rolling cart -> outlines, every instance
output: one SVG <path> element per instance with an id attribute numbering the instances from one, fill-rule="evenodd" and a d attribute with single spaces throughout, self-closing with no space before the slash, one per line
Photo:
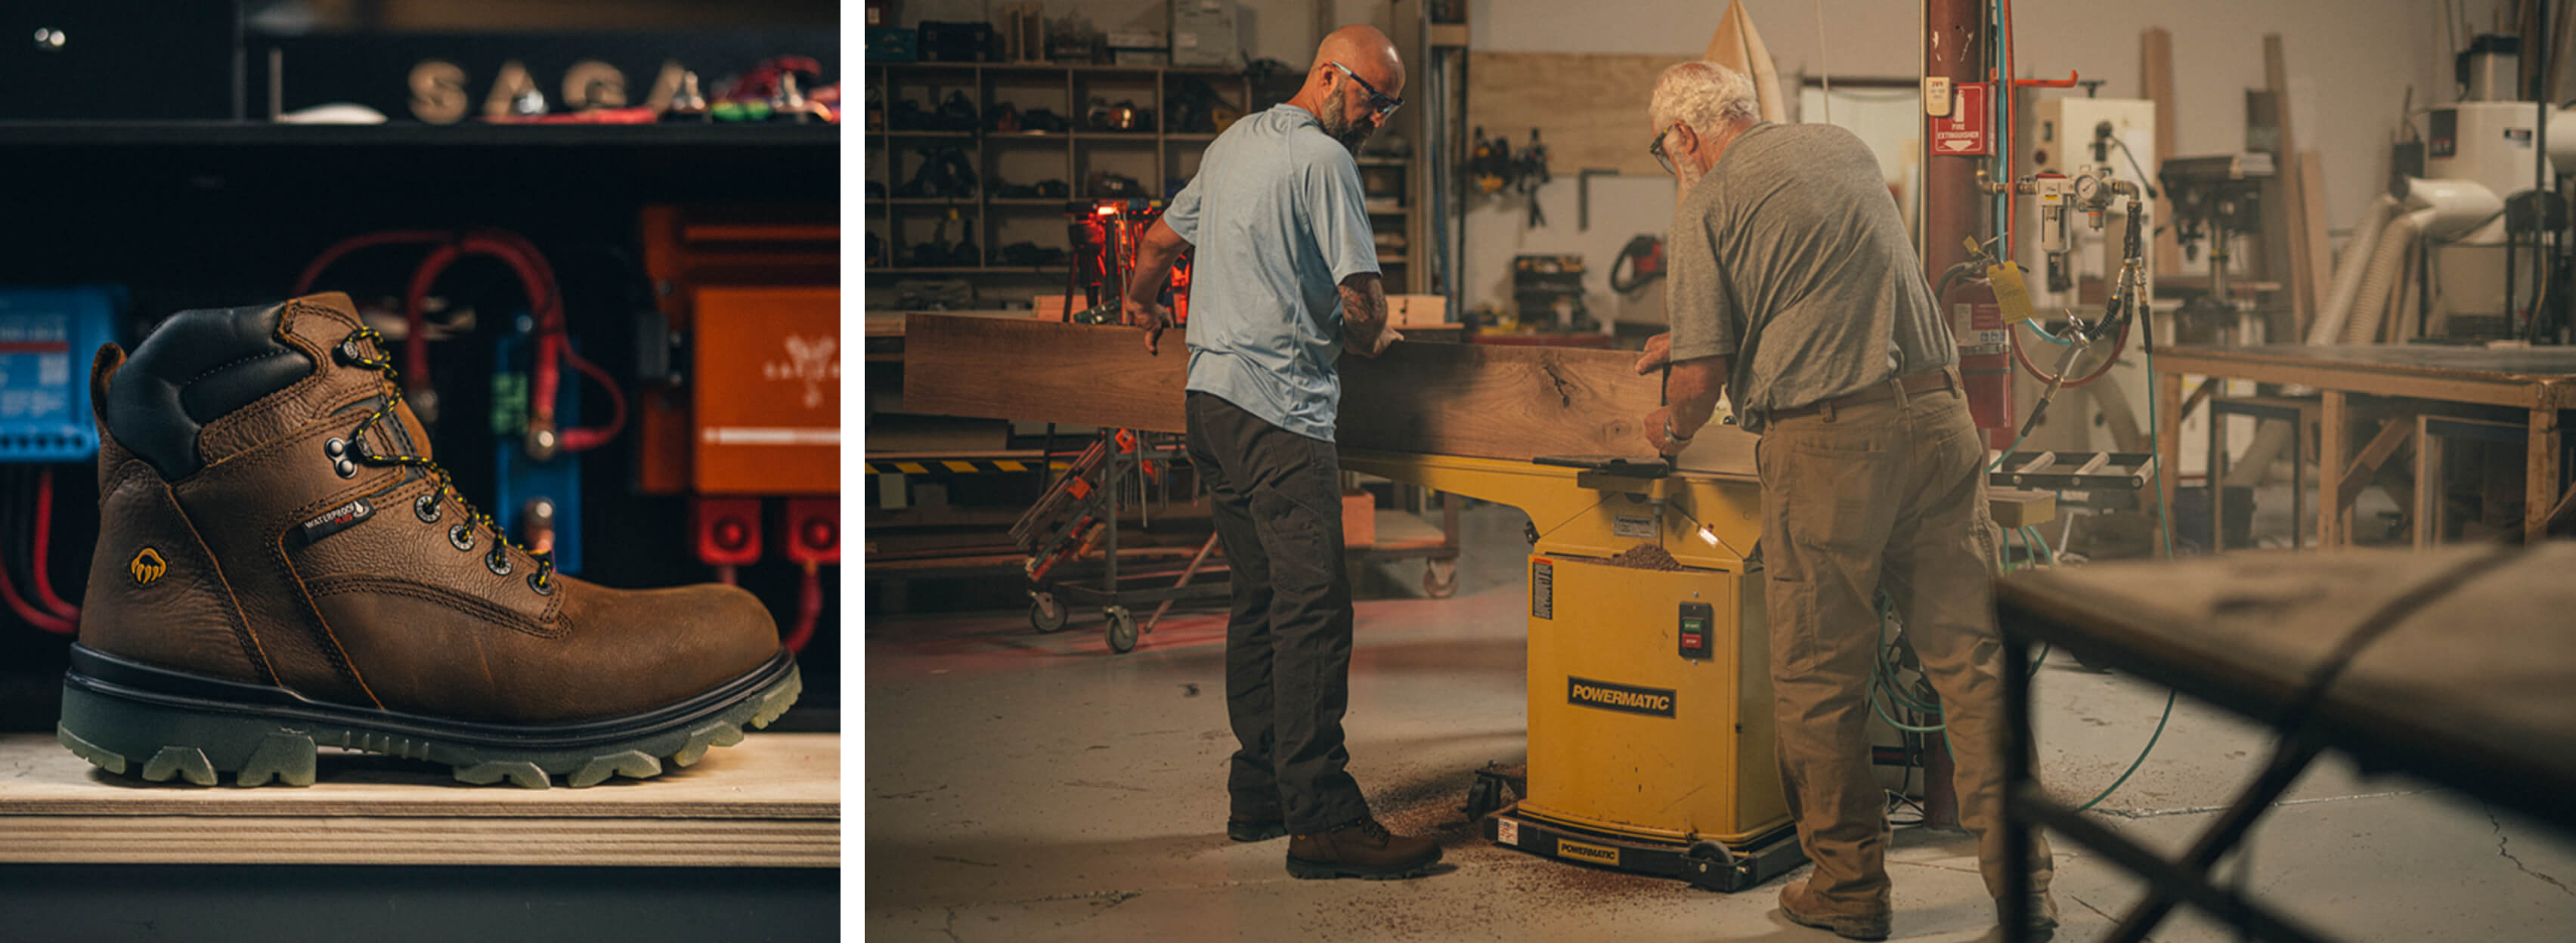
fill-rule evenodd
<path id="1" fill-rule="evenodd" d="M 1027 554 L 1032 627 L 1043 634 L 1060 630 L 1069 623 L 1072 606 L 1099 607 L 1105 617 L 1106 642 L 1114 652 L 1127 653 L 1174 602 L 1226 599 L 1231 592 L 1228 580 L 1195 581 L 1208 567 L 1218 542 L 1212 534 L 1182 570 L 1121 573 L 1118 548 L 1121 510 L 1128 505 L 1149 514 L 1148 490 L 1159 484 L 1168 500 L 1173 464 L 1187 459 L 1180 435 L 1103 430 L 1009 531 L 1012 538 Z M 1061 565 L 1090 554 L 1097 548 L 1105 569 L 1097 586 L 1049 579 Z M 1149 603 L 1161 604 L 1141 627 L 1130 607 Z M 1168 580 L 1168 585 L 1146 585 Z"/>

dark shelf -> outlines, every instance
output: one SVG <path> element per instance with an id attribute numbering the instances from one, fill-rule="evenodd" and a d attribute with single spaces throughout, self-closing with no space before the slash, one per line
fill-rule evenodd
<path id="1" fill-rule="evenodd" d="M 898 71 L 982 70 L 1001 71 L 1061 71 L 1107 73 L 1164 73 L 1226 77 L 1238 77 L 1244 73 L 1238 68 L 1219 66 L 1104 65 L 1085 63 L 1022 62 L 1012 63 L 939 62 L 870 62 L 868 67 L 882 67 Z"/>
<path id="2" fill-rule="evenodd" d="M 870 275 L 992 274 L 1053 274 L 1065 271 L 1066 265 L 1043 266 L 931 267 L 927 268 L 871 267 L 865 271 Z"/>
<path id="3" fill-rule="evenodd" d="M 538 148 L 571 147 L 702 148 L 837 147 L 840 127 L 827 124 L 498 125 L 477 123 L 440 126 L 403 122 L 374 125 L 299 125 L 262 122 L 0 122 L 0 146 L 263 147 L 515 147 Z"/>

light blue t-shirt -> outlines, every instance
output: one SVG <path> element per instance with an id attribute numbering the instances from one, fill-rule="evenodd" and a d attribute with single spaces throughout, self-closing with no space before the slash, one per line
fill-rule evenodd
<path id="1" fill-rule="evenodd" d="M 1359 173 L 1351 153 L 1325 132 L 1312 112 L 1283 103 L 1237 122 L 1210 145 L 1194 178 L 1169 204 L 1162 219 L 1194 248 L 1187 342 L 1190 352 L 1187 389 L 1214 394 L 1282 429 L 1333 442 L 1339 392 L 1336 367 L 1344 332 L 1337 285 L 1352 274 L 1380 272 Z"/>

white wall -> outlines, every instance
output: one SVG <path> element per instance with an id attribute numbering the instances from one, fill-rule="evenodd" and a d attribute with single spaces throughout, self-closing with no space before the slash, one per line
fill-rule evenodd
<path id="1" fill-rule="evenodd" d="M 2265 87 L 2262 35 L 2283 36 L 2297 146 L 2322 152 L 2329 227 L 2339 231 L 2356 223 L 2365 204 L 2385 183 L 2388 144 L 2410 84 L 2418 107 L 2451 97 L 2450 41 L 2440 1 L 2415 0 L 2024 0 L 2014 9 L 2018 70 L 2025 76 L 2102 78 L 2104 97 L 2144 97 L 2139 71 L 2140 32 L 2153 26 L 2167 29 L 2173 37 L 2177 156 L 2242 151 L 2245 89 Z M 1479 50 L 1670 54 L 1678 61 L 1698 57 L 1727 6 L 1726 0 L 1470 0 L 1470 42 Z M 1744 6 L 1774 56 L 1784 81 L 1825 70 L 1842 76 L 1914 77 L 1921 65 L 1922 5 L 1918 0 L 1745 0 Z M 1520 207 L 1473 203 L 1467 221 L 1466 305 L 1508 303 L 1508 262 L 1515 253 L 1580 242 L 1601 273 L 1630 234 L 1664 231 L 1670 221 L 1671 188 L 1617 187 L 1608 203 L 1596 179 L 1590 238 L 1571 239 L 1574 182 L 1564 176 L 1543 195 L 1550 222 L 1568 233 L 1522 232 Z M 2491 27 L 2495 0 L 2468 0 L 2466 15 L 2480 31 Z M 1818 8 L 1828 29 L 1819 41 Z"/>

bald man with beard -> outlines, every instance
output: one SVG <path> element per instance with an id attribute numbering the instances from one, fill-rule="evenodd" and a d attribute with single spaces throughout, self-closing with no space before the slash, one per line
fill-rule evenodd
<path id="1" fill-rule="evenodd" d="M 1156 350 L 1170 313 L 1156 301 L 1180 252 L 1195 248 L 1185 408 L 1190 459 L 1212 499 L 1216 527 L 1231 573 L 1232 604 L 1226 647 L 1227 709 L 1239 746 L 1230 763 L 1228 837 L 1246 843 L 1289 835 L 1286 868 L 1296 878 L 1397 878 L 1424 875 L 1440 858 L 1440 847 L 1428 838 L 1395 836 L 1376 821 L 1347 766 L 1343 729 L 1354 618 L 1344 555 L 1335 423 L 1340 390 L 1335 364 L 1340 352 L 1373 358 L 1400 336 L 1387 325 L 1386 300 L 1355 157 L 1358 146 L 1399 107 L 1406 74 L 1390 40 L 1375 28 L 1349 25 L 1325 37 L 1299 93 L 1290 101 L 1237 122 L 1209 146 L 1198 172 L 1142 240 L 1123 306 L 1128 323 L 1144 328 L 1148 351 Z"/>

